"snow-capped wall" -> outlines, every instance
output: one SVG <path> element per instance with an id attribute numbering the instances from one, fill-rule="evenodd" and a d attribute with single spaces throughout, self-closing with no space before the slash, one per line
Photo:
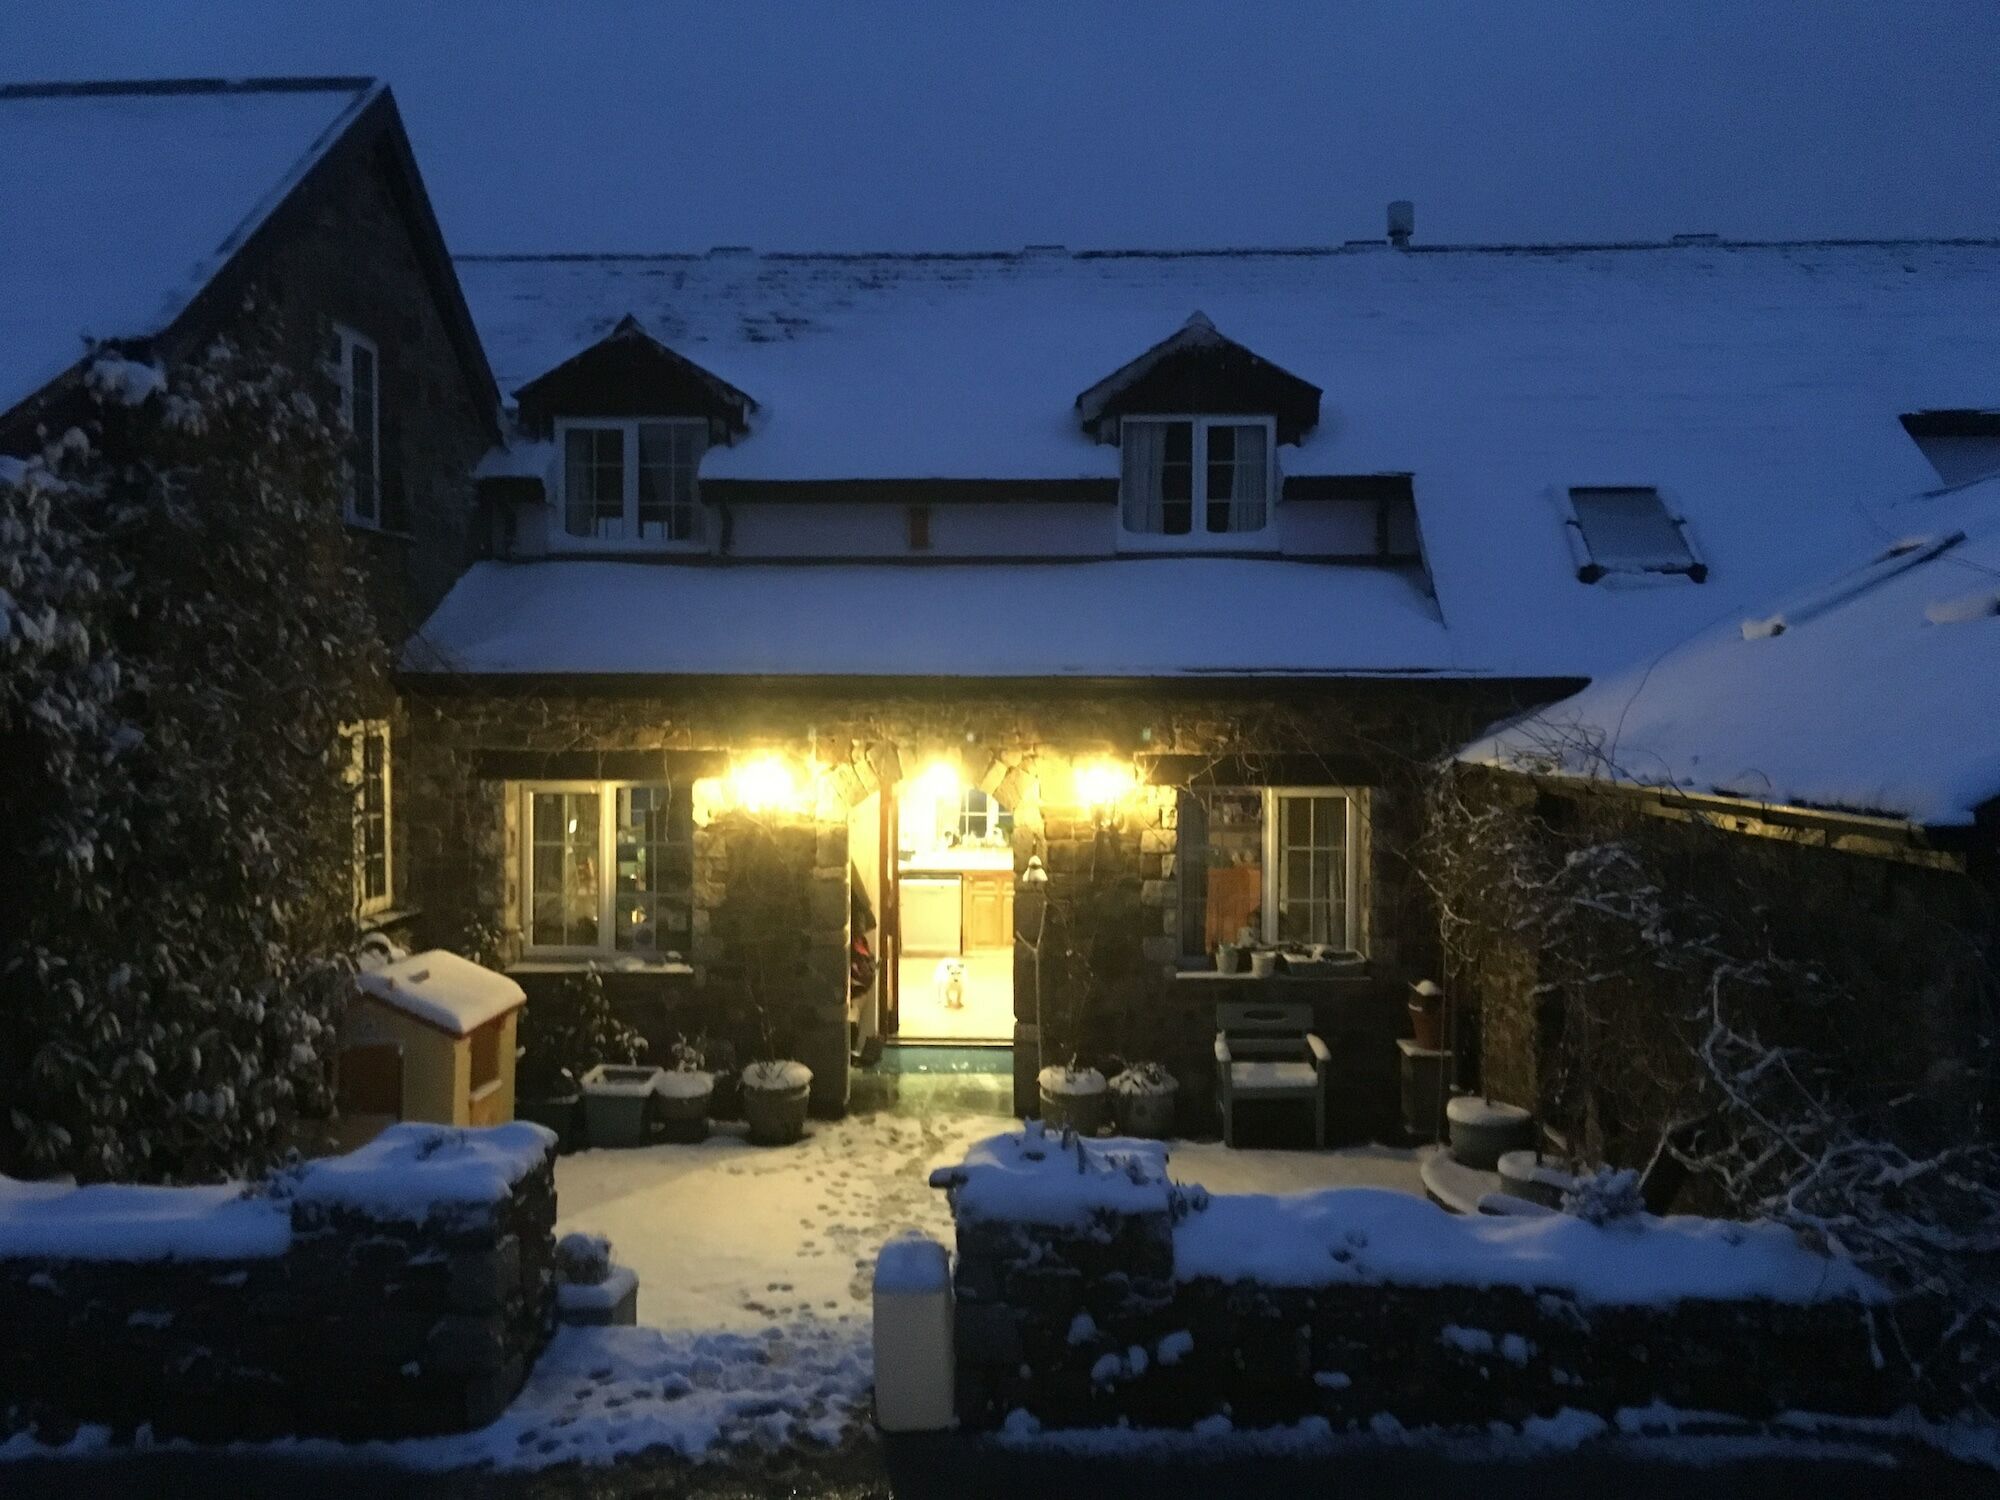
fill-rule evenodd
<path id="1" fill-rule="evenodd" d="M 1603 1415 L 1652 1402 L 1756 1418 L 1783 1409 L 1883 1414 L 1924 1398 L 1919 1379 L 1876 1338 L 1886 1295 L 1855 1267 L 1811 1252 L 1785 1230 L 1686 1218 L 1595 1225 L 1568 1216 L 1515 1220 L 1458 1218 L 1416 1197 L 1360 1188 L 1296 1195 L 1217 1195 L 1169 1181 L 1166 1152 L 1153 1142 L 1067 1142 L 1031 1130 L 986 1141 L 932 1180 L 951 1191 L 959 1245 L 954 1275 L 959 1421 L 968 1428 L 1292 1423 L 1311 1416 L 1349 1427 L 1391 1418 L 1404 1425 L 1517 1422 L 1569 1408 Z"/>
<path id="2" fill-rule="evenodd" d="M 252 1192 L 241 1188 L 59 1187 L 0 1182 L 0 1415 L 57 1429 L 83 1421 L 209 1440 L 325 1435 L 351 1439 L 459 1431 L 485 1424 L 514 1396 L 553 1331 L 554 1136 L 531 1124 L 475 1132 L 406 1124 L 363 1151 L 278 1175 Z"/>

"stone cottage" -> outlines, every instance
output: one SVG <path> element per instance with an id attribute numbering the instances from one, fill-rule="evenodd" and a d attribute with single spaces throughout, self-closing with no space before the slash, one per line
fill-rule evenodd
<path id="1" fill-rule="evenodd" d="M 472 566 L 405 649 L 403 681 L 415 713 L 411 867 L 430 917 L 492 923 L 529 984 L 596 962 L 657 1037 L 704 1032 L 803 1056 L 823 1111 L 844 1107 L 850 1054 L 896 1038 L 1012 1046 L 1019 1106 L 1041 1062 L 1163 1056 L 1199 1095 L 1224 949 L 1283 944 L 1343 1064 L 1334 1113 L 1350 1134 L 1381 1128 L 1402 984 L 1437 967 L 1436 924 L 1413 863 L 1426 768 L 1496 718 L 1555 699 L 1811 572 L 1871 533 L 1878 498 L 1931 483 L 1925 422 L 1982 398 L 1965 372 L 1992 360 L 2000 245 L 1764 246 L 1702 242 L 1521 251 L 1378 244 L 1285 252 L 834 256 L 754 254 L 460 258 L 459 273 L 509 403 L 507 437 L 477 467 L 486 560 Z"/>

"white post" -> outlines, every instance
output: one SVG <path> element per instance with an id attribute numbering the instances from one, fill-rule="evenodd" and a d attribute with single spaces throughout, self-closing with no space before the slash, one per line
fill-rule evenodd
<path id="1" fill-rule="evenodd" d="M 944 1247 L 928 1237 L 910 1236 L 891 1240 L 879 1250 L 873 1284 L 873 1342 L 876 1423 L 883 1432 L 939 1431 L 951 1427 L 955 1414 L 954 1315 L 949 1259 Z"/>

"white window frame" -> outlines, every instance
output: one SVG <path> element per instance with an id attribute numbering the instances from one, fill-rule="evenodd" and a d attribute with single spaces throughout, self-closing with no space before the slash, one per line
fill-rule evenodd
<path id="1" fill-rule="evenodd" d="M 1278 493 L 1276 422 L 1272 416 L 1187 413 L 1142 413 L 1120 418 L 1120 487 L 1117 524 L 1121 550 L 1164 550 L 1210 552 L 1221 550 L 1275 550 L 1279 542 L 1276 512 Z M 1126 425 L 1192 422 L 1191 530 L 1183 536 L 1132 530 L 1126 525 L 1127 499 L 1123 489 L 1123 460 Z M 1218 532 L 1203 529 L 1207 504 L 1208 432 L 1214 426 L 1261 426 L 1265 431 L 1266 476 L 1263 525 L 1255 530 Z"/>
<path id="2" fill-rule="evenodd" d="M 1279 942 L 1282 822 L 1281 807 L 1284 798 L 1343 798 L 1345 805 L 1345 826 L 1343 840 L 1345 897 L 1344 930 L 1340 946 L 1360 952 L 1362 931 L 1361 912 L 1363 898 L 1359 849 L 1364 792 L 1359 788 L 1323 786 L 1284 786 L 1263 788 L 1264 858 L 1262 921 L 1266 943 Z"/>
<path id="3" fill-rule="evenodd" d="M 1708 571 L 1705 559 L 1695 543 L 1688 521 L 1675 495 L 1662 486 L 1639 483 L 1608 484 L 1586 483 L 1561 485 L 1556 488 L 1565 523 L 1565 533 L 1580 582 L 1593 583 L 1610 576 L 1641 578 L 1684 578 L 1696 583 L 1705 581 Z M 1577 492 L 1650 492 L 1658 503 L 1663 516 L 1674 531 L 1686 555 L 1686 562 L 1660 566 L 1604 561 L 1594 554 L 1576 504 Z"/>
<path id="4" fill-rule="evenodd" d="M 364 919 L 394 908 L 395 883 L 393 775 L 393 737 L 388 720 L 372 719 L 340 725 L 339 733 L 348 750 L 347 776 L 353 790 L 353 885 L 356 914 Z M 383 891 L 379 896 L 368 896 L 365 841 L 366 745 L 370 738 L 379 738 L 382 748 L 382 785 Z"/>
<path id="5" fill-rule="evenodd" d="M 617 792 L 626 788 L 667 786 L 670 797 L 688 795 L 680 785 L 656 780 L 628 779 L 602 781 L 586 780 L 544 780 L 516 783 L 520 827 L 518 848 L 520 917 L 523 957 L 538 959 L 608 960 L 617 958 L 662 961 L 669 950 L 662 948 L 652 953 L 616 947 L 616 838 Z M 598 869 L 598 944 L 535 944 L 534 939 L 534 848 L 533 797 L 539 793 L 595 793 L 599 800 L 597 845 Z"/>
<path id="6" fill-rule="evenodd" d="M 353 359 L 356 348 L 365 350 L 372 359 L 374 371 L 371 408 L 367 415 L 369 425 L 373 516 L 363 514 L 359 507 L 358 473 L 350 471 L 344 502 L 344 518 L 349 525 L 368 529 L 383 530 L 384 497 L 382 475 L 381 415 L 383 366 L 377 343 L 348 325 L 334 323 L 332 331 L 339 347 L 332 371 L 340 393 L 340 418 L 350 432 L 356 432 L 355 391 Z"/>
<path id="7" fill-rule="evenodd" d="M 707 445 L 708 424 L 706 419 L 669 417 L 595 418 L 579 417 L 558 419 L 554 425 L 556 511 L 550 525 L 551 550 L 628 552 L 633 551 L 704 552 L 709 549 L 710 518 L 700 495 L 699 466 Z M 685 540 L 639 538 L 638 532 L 639 460 L 638 430 L 643 426 L 670 426 L 697 429 L 703 442 L 696 456 L 693 496 L 696 536 Z M 569 503 L 568 492 L 567 435 L 573 431 L 621 431 L 622 435 L 622 500 L 626 537 L 606 538 L 577 536 L 568 529 Z"/>

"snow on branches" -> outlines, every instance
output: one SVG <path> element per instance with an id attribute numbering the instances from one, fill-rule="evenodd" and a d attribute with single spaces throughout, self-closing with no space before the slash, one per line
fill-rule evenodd
<path id="1" fill-rule="evenodd" d="M 168 372 L 106 355 L 88 372 L 89 418 L 0 474 L 0 738 L 9 750 L 0 804 L 18 860 L 9 880 L 13 916 L 0 940 L 9 1011 L 0 1049 L 0 1172 L 181 1180 L 252 1171 L 278 1153 L 289 1119 L 323 1097 L 332 1021 L 344 997 L 353 931 L 352 798 L 337 729 L 356 718 L 381 669 L 381 647 L 342 524 L 343 434 L 272 351 L 220 342 Z"/>

